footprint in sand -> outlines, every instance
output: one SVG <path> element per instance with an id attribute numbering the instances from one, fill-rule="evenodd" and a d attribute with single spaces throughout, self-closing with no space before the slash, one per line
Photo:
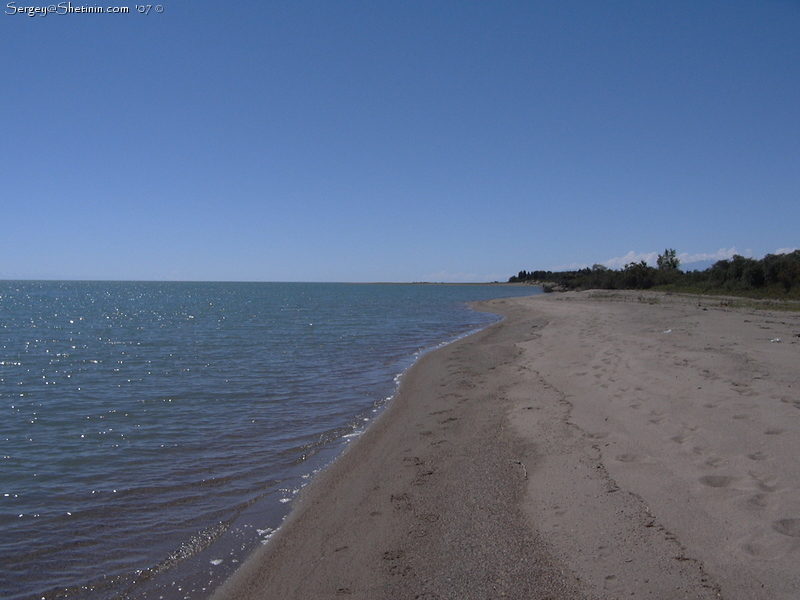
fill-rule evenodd
<path id="1" fill-rule="evenodd" d="M 609 575 L 605 577 L 604 584 L 604 589 L 611 591 L 617 591 L 620 587 L 620 583 L 621 582 L 617 581 L 616 575 Z"/>
<path id="2" fill-rule="evenodd" d="M 411 499 L 408 495 L 403 493 L 404 494 L 392 494 L 390 500 L 396 510 L 405 512 L 413 510 L 413 505 Z"/>
<path id="3" fill-rule="evenodd" d="M 750 460 L 759 461 L 764 461 L 768 459 L 769 455 L 761 451 L 757 451 L 757 452 L 749 454 L 747 456 Z"/>
<path id="4" fill-rule="evenodd" d="M 724 488 L 729 486 L 736 479 L 735 477 L 716 475 L 710 475 L 706 476 L 702 476 L 699 480 L 703 485 L 714 488 Z"/>
<path id="5" fill-rule="evenodd" d="M 765 476 L 767 477 L 760 476 L 755 473 L 750 472 L 749 474 L 756 482 L 757 486 L 762 492 L 773 493 L 779 489 L 778 480 L 777 476 Z"/>
<path id="6" fill-rule="evenodd" d="M 621 454 L 616 456 L 614 460 L 625 463 L 637 463 L 642 461 L 642 457 L 638 455 L 626 453 L 627 454 Z"/>
<path id="7" fill-rule="evenodd" d="M 392 575 L 396 575 L 405 577 L 413 573 L 413 568 L 408 565 L 396 565 L 394 564 L 389 566 L 389 573 Z"/>
<path id="8" fill-rule="evenodd" d="M 605 546 L 598 546 L 598 556 L 602 558 L 609 557 L 612 553 L 611 549 Z"/>
<path id="9" fill-rule="evenodd" d="M 800 538 L 800 519 L 794 518 L 786 518 L 788 519 L 783 519 L 773 522 L 773 528 L 776 532 L 789 537 Z"/>
<path id="10" fill-rule="evenodd" d="M 430 470 L 426 470 L 418 473 L 417 477 L 411 482 L 414 485 L 422 485 L 426 484 L 428 480 L 427 478 L 434 474 L 434 471 Z"/>
<path id="11" fill-rule="evenodd" d="M 742 548 L 744 552 L 751 556 L 758 558 L 770 558 L 773 554 L 768 547 L 766 547 L 762 544 L 753 542 L 743 544 Z"/>
<path id="12" fill-rule="evenodd" d="M 438 521 L 441 517 L 437 514 L 433 513 L 431 513 L 427 514 L 419 515 L 417 518 L 424 521 L 431 523 Z"/>

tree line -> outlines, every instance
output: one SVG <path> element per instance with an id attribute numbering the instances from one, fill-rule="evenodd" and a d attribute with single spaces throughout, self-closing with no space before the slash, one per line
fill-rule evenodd
<path id="1" fill-rule="evenodd" d="M 589 289 L 659 289 L 700 293 L 722 293 L 793 298 L 800 298 L 800 249 L 786 254 L 769 254 L 759 260 L 736 255 L 729 259 L 718 261 L 706 270 L 684 271 L 680 270 L 680 262 L 674 249 L 667 249 L 658 258 L 656 267 L 649 266 L 645 261 L 632 262 L 617 271 L 599 264 L 579 270 L 556 272 L 539 270 L 533 271 L 521 271 L 515 276 L 510 277 L 508 282 L 528 282 L 549 283 L 566 290 Z"/>

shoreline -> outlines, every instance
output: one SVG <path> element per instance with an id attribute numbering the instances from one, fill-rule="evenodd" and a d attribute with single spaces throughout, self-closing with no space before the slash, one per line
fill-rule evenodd
<path id="1" fill-rule="evenodd" d="M 507 596 L 522 597 L 533 587 L 533 582 L 514 575 L 521 563 L 535 557 L 538 573 L 545 573 L 551 588 L 562 594 L 574 594 L 574 585 L 538 546 L 531 532 L 519 529 L 520 499 L 524 491 L 524 468 L 509 457 L 518 455 L 506 433 L 505 413 L 486 403 L 487 389 L 474 387 L 467 379 L 490 361 L 501 369 L 515 352 L 503 339 L 510 330 L 507 318 L 422 356 L 404 374 L 394 399 L 370 427 L 300 493 L 296 506 L 278 531 L 211 597 L 215 600 L 262 598 L 359 598 L 468 597 L 481 589 L 490 595 L 495 586 L 493 554 L 505 554 Z M 482 484 L 454 511 L 452 496 L 465 476 Z M 479 532 L 497 542 L 491 547 L 478 548 L 467 539 Z M 470 358 L 469 350 L 489 345 L 495 349 Z M 453 571 L 441 581 L 435 574 L 443 569 Z M 481 310 L 502 314 L 481 302 Z M 473 575 L 483 572 L 479 584 Z"/>
<path id="2" fill-rule="evenodd" d="M 796 500 L 800 477 L 793 453 L 800 431 L 795 404 L 800 383 L 796 371 L 798 316 L 705 308 L 664 294 L 648 294 L 644 303 L 634 293 L 595 294 L 585 292 L 483 302 L 480 309 L 507 317 L 475 334 L 425 354 L 405 372 L 395 398 L 369 428 L 301 492 L 297 504 L 280 529 L 211 597 L 215 600 L 262 598 L 454 598 L 477 597 L 560 598 L 672 597 L 792 598 L 800 583 L 795 560 L 800 532 L 800 507 Z M 784 345 L 750 340 L 761 326 L 783 331 Z M 747 366 L 769 364 L 749 380 L 741 378 Z"/>

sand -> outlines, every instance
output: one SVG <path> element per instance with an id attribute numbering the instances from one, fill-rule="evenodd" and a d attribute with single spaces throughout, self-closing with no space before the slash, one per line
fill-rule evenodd
<path id="1" fill-rule="evenodd" d="M 758 600 L 800 598 L 800 314 L 729 307 L 715 300 L 657 294 L 582 292 L 490 301 L 479 306 L 506 316 L 505 321 L 425 356 L 404 375 L 398 395 L 381 417 L 303 492 L 287 522 L 215 595 L 215 600 L 290 598 L 450 599 L 715 598 Z"/>

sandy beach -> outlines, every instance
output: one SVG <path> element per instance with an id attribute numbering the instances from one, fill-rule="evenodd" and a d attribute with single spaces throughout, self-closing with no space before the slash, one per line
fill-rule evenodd
<path id="1" fill-rule="evenodd" d="M 422 357 L 403 377 L 400 390 L 384 414 L 302 493 L 285 525 L 214 595 L 215 600 L 340 598 L 453 599 L 723 598 L 733 600 L 800 598 L 800 317 L 798 313 L 731 307 L 719 299 L 632 292 L 582 292 L 490 301 L 478 307 L 507 317 L 496 325 Z"/>

